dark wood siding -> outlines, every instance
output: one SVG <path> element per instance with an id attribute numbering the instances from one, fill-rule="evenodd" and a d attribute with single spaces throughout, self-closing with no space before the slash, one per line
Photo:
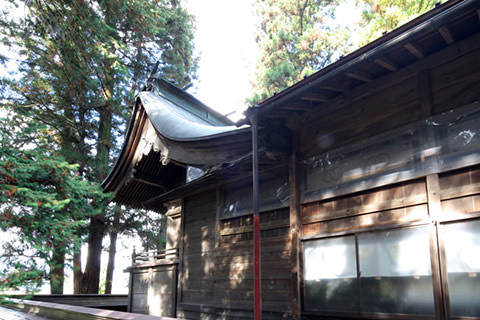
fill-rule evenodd
<path id="1" fill-rule="evenodd" d="M 194 197 L 185 199 L 184 206 L 184 225 L 183 248 L 183 258 L 182 274 L 179 280 L 181 289 L 179 305 L 179 313 L 180 317 L 191 318 L 197 318 L 187 310 L 195 306 L 199 308 L 214 300 L 214 272 L 215 268 L 214 261 L 215 237 L 216 201 L 215 192 L 206 192 Z"/>
<path id="2" fill-rule="evenodd" d="M 181 294 L 177 317 L 189 319 L 251 319 L 253 315 L 253 235 L 252 215 L 248 215 L 220 220 L 216 220 L 216 191 L 210 191 L 185 199 L 184 222 L 184 251 L 182 276 L 180 280 Z M 289 232 L 289 208 L 284 208 L 261 213 L 262 284 L 262 306 L 264 319 L 275 319 L 291 316 L 291 246 Z"/>
<path id="3" fill-rule="evenodd" d="M 339 232 L 368 227 L 386 225 L 394 223 L 405 223 L 423 220 L 428 218 L 426 185 L 424 179 L 421 179 L 391 186 L 375 189 L 327 200 L 310 203 L 303 205 L 302 210 L 302 236 L 309 236 L 334 232 Z"/>

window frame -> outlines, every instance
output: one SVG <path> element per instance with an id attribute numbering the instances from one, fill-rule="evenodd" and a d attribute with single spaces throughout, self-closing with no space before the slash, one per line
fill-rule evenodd
<path id="1" fill-rule="evenodd" d="M 352 230 L 301 237 L 299 255 L 300 266 L 299 283 L 301 295 L 301 305 L 302 315 L 311 316 L 327 316 L 366 319 L 385 319 L 386 317 L 390 319 L 436 319 L 440 306 L 438 296 L 441 290 L 435 280 L 440 276 L 436 261 L 437 259 L 437 249 L 436 244 L 437 240 L 436 233 L 436 226 L 430 221 L 422 221 L 420 222 L 413 222 L 401 224 L 376 227 L 361 228 Z M 429 251 L 430 255 L 429 259 L 430 263 L 431 278 L 433 301 L 433 314 L 429 315 L 376 312 L 363 312 L 361 306 L 361 290 L 360 283 L 361 275 L 358 250 L 359 248 L 358 239 L 358 235 L 377 232 L 382 232 L 417 228 L 420 227 L 425 227 L 429 228 L 428 241 Z M 305 267 L 305 250 L 304 243 L 310 241 L 344 237 L 353 236 L 355 241 L 356 265 L 357 273 L 356 277 L 357 287 L 357 295 L 358 311 L 350 311 L 318 309 L 314 309 L 310 310 L 305 308 L 305 279 L 304 275 Z"/>

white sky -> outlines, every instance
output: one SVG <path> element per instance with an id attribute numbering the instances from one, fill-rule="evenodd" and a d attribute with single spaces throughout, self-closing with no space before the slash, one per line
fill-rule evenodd
<path id="1" fill-rule="evenodd" d="M 194 82 L 194 87 L 188 91 L 210 107 L 224 114 L 230 113 L 236 110 L 240 112 L 246 107 L 244 100 L 252 94 L 251 83 L 253 79 L 257 54 L 255 16 L 253 4 L 256 0 L 184 0 L 183 4 L 191 14 L 196 17 L 196 23 L 195 44 L 196 54 L 200 57 L 198 73 L 198 81 Z"/>

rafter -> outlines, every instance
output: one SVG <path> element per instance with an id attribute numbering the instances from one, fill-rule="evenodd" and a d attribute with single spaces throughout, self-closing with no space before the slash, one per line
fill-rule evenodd
<path id="1" fill-rule="evenodd" d="M 286 105 L 281 107 L 282 110 L 301 111 L 306 111 L 311 110 L 311 108 L 310 106 L 302 105 Z"/>
<path id="2" fill-rule="evenodd" d="M 383 57 L 384 58 L 378 58 L 374 60 L 375 63 L 383 67 L 384 68 L 393 72 L 398 70 L 398 68 L 395 63 L 387 58 Z"/>
<path id="3" fill-rule="evenodd" d="M 346 76 L 351 78 L 359 80 L 365 82 L 371 82 L 373 79 L 373 77 L 363 72 L 357 71 L 353 72 L 355 73 L 351 72 L 346 74 Z"/>
<path id="4" fill-rule="evenodd" d="M 424 54 L 418 47 L 411 43 L 406 43 L 404 46 L 409 52 L 419 59 L 423 59 L 425 56 Z"/>
<path id="5" fill-rule="evenodd" d="M 345 93 L 349 91 L 349 89 L 338 87 L 330 85 L 324 85 L 326 86 L 322 86 L 322 90 L 323 89 L 336 92 Z"/>
<path id="6" fill-rule="evenodd" d="M 133 180 L 137 182 L 149 185 L 155 187 L 165 190 L 167 190 L 167 187 L 156 182 L 150 181 L 143 178 L 135 177 L 131 180 Z"/>
<path id="7" fill-rule="evenodd" d="M 441 34 L 445 42 L 449 45 L 453 44 L 455 42 L 454 39 L 453 35 L 449 28 L 445 26 L 441 26 L 443 27 L 438 28 L 439 33 Z"/>
<path id="8" fill-rule="evenodd" d="M 311 101 L 321 102 L 325 102 L 331 99 L 328 96 L 317 93 L 313 93 L 306 96 L 302 97 L 302 100 Z"/>

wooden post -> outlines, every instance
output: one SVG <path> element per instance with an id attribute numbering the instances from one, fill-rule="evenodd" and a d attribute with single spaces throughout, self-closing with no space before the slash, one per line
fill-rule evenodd
<path id="1" fill-rule="evenodd" d="M 254 225 L 254 320 L 261 320 L 262 307 L 261 302 L 261 259 L 260 236 L 260 227 L 259 204 L 259 185 L 258 152 L 258 110 L 255 106 L 254 112 L 250 120 L 252 131 L 252 154 L 253 166 L 252 170 L 253 190 L 253 197 Z"/>
<path id="2" fill-rule="evenodd" d="M 290 259 L 291 265 L 292 304 L 291 305 L 293 319 L 301 319 L 300 293 L 299 285 L 300 281 L 299 259 L 299 237 L 301 228 L 300 217 L 300 189 L 298 161 L 298 149 L 300 145 L 299 130 L 300 132 L 300 123 L 298 119 L 290 118 L 289 127 L 292 131 L 292 148 L 289 167 L 289 186 L 290 188 L 289 209 L 291 251 L 291 255 Z"/>

